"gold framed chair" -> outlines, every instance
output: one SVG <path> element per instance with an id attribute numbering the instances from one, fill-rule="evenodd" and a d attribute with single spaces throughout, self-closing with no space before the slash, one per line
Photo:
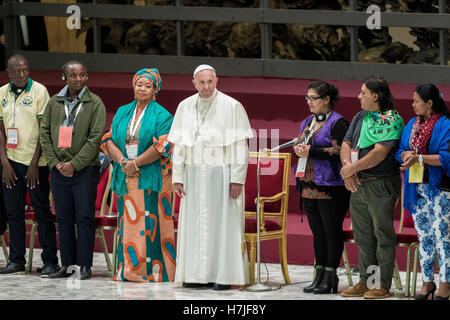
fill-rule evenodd
<path id="1" fill-rule="evenodd" d="M 350 224 L 349 228 L 345 228 L 343 229 L 344 239 L 344 243 L 342 257 L 347 276 L 348 284 L 351 288 L 353 286 L 352 275 L 350 266 L 347 253 L 346 247 L 345 243 L 355 243 L 352 226 L 352 224 Z"/>
<path id="2" fill-rule="evenodd" d="M 29 232 L 27 230 L 26 235 L 30 236 L 29 248 L 29 252 L 28 254 L 26 271 L 30 274 L 32 270 L 33 256 L 36 236 L 38 235 L 38 225 L 34 210 L 33 211 L 30 198 L 28 192 L 26 196 L 25 220 L 25 225 L 31 225 L 31 228 Z M 49 196 L 49 200 L 50 208 L 52 208 L 53 198 L 50 190 Z M 52 209 L 53 219 L 54 223 L 56 223 L 56 217 Z"/>
<path id="3" fill-rule="evenodd" d="M 110 259 L 105 236 L 103 230 L 115 230 L 114 239 L 116 239 L 117 220 L 117 216 L 111 216 L 112 204 L 109 208 L 109 214 L 105 216 L 108 195 L 110 191 L 112 176 L 112 165 L 110 165 L 101 178 L 97 187 L 97 198 L 102 200 L 99 209 L 96 204 L 96 211 L 99 211 L 99 215 L 96 214 L 95 220 L 96 226 L 96 238 L 99 238 L 105 257 L 107 265 L 109 271 L 114 272 L 113 266 Z M 31 225 L 31 230 L 26 234 L 30 236 L 30 242 L 27 266 L 26 270 L 31 273 L 35 240 L 37 233 L 37 228 L 38 224 L 33 209 L 25 212 L 25 223 Z M 49 200 L 52 208 L 53 199 L 52 194 L 50 191 Z M 26 203 L 31 209 L 31 203 L 28 197 Z M 113 244 L 113 256 L 115 252 L 114 249 L 115 243 Z M 53 217 L 56 223 L 56 217 L 54 214 Z M 111 200 L 115 197 L 111 194 Z"/>
<path id="4" fill-rule="evenodd" d="M 25 223 L 29 225 L 31 225 L 31 230 L 25 234 L 30 236 L 28 259 L 27 257 L 27 264 L 26 271 L 31 274 L 32 268 L 33 257 L 34 249 L 35 239 L 37 235 L 37 228 L 38 226 L 34 211 L 26 211 L 25 214 Z"/>
<path id="5" fill-rule="evenodd" d="M 0 236 L 0 240 L 3 251 L 7 264 L 9 264 L 9 254 L 7 248 L 5 239 L 4 234 L 1 234 Z M 6 234 L 6 231 L 5 232 Z"/>
<path id="6" fill-rule="evenodd" d="M 111 163 L 104 173 L 98 187 L 97 192 L 101 192 L 101 204 L 99 212 L 95 217 L 96 231 L 96 238 L 98 238 L 101 244 L 108 270 L 114 276 L 116 271 L 117 257 L 117 240 L 118 226 L 117 217 L 118 219 L 117 209 L 114 209 L 116 202 L 115 196 L 111 189 L 113 167 Z M 112 264 L 109 254 L 109 250 L 106 241 L 104 230 L 114 230 L 112 254 L 113 254 L 113 260 Z M 108 195 L 110 195 L 110 201 L 107 214 L 106 213 L 108 199 Z"/>
<path id="7" fill-rule="evenodd" d="M 279 250 L 280 262 L 283 276 L 286 284 L 290 284 L 290 280 L 287 261 L 287 239 L 286 226 L 289 192 L 289 176 L 291 164 L 291 153 L 261 153 L 260 196 L 260 241 L 278 239 L 279 243 Z M 245 186 L 245 240 L 250 244 L 249 256 L 250 284 L 253 284 L 255 280 L 255 265 L 256 259 L 257 237 L 256 207 L 257 197 L 257 164 L 258 152 L 249 152 L 249 163 L 247 171 L 247 178 Z"/>
<path id="8" fill-rule="evenodd" d="M 414 227 L 413 222 L 406 219 L 404 206 L 403 208 L 404 198 L 403 186 L 402 184 L 401 201 L 401 213 L 399 225 L 396 235 L 397 235 L 397 247 L 407 247 L 406 269 L 405 290 L 405 296 L 407 297 L 411 296 L 414 297 L 415 295 L 417 279 L 417 270 L 419 250 L 419 240 L 417 234 L 404 233 L 404 229 Z M 411 288 L 411 263 L 413 263 L 413 269 L 412 271 L 413 275 L 412 284 Z M 414 257 L 412 262 L 411 260 L 411 255 L 414 249 Z M 398 266 L 396 261 L 395 266 L 398 273 Z"/>

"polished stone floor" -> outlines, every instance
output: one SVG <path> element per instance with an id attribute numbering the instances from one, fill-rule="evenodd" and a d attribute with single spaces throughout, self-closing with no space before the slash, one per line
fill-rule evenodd
<path id="1" fill-rule="evenodd" d="M 175 300 L 306 300 L 359 300 L 363 298 L 344 298 L 339 295 L 334 294 L 316 295 L 303 293 L 302 289 L 310 283 L 313 270 L 312 266 L 289 265 L 289 270 L 291 285 L 285 285 L 279 264 L 261 264 L 261 283 L 266 284 L 277 290 L 263 292 L 252 292 L 238 288 L 226 291 L 216 291 L 209 289 L 184 289 L 180 285 L 172 283 L 163 283 L 149 284 L 113 281 L 106 267 L 106 262 L 102 253 L 94 253 L 94 264 L 92 268 L 93 275 L 92 279 L 83 281 L 74 278 L 60 279 L 42 279 L 36 272 L 36 267 L 42 266 L 40 259 L 41 249 L 35 249 L 32 272 L 24 275 L 0 275 L 0 300 L 25 300 L 29 299 L 40 300 Z M 345 269 L 338 269 L 339 283 L 339 292 L 347 288 L 348 284 Z M 391 300 L 403 300 L 407 299 L 402 291 L 396 290 L 393 284 Z M 0 252 L 0 267 L 6 266 L 6 262 L 2 252 Z M 354 283 L 358 282 L 358 274 L 354 273 L 352 277 Z M 405 287 L 405 273 L 401 271 L 402 283 Z M 419 275 L 418 284 L 421 280 Z"/>

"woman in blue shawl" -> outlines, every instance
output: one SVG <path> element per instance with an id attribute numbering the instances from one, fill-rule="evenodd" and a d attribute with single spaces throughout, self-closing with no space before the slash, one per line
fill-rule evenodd
<path id="1" fill-rule="evenodd" d="M 404 171 L 404 206 L 412 215 L 419 240 L 419 252 L 423 283 L 420 294 L 416 296 L 416 300 L 426 300 L 430 295 L 436 299 L 448 299 L 450 292 L 450 234 L 449 230 L 450 222 L 450 158 L 449 154 L 450 132 L 450 125 L 449 112 L 438 89 L 433 84 L 425 84 L 417 87 L 413 95 L 414 100 L 412 105 L 417 116 L 409 121 L 402 135 L 399 148 L 396 154 L 396 159 L 402 164 L 400 169 Z M 434 268 L 436 255 L 438 257 L 440 281 L 439 289 L 435 298 L 436 285 L 434 281 Z"/>
<path id="2" fill-rule="evenodd" d="M 113 159 L 112 189 L 117 196 L 118 216 L 118 253 L 117 260 L 118 270 L 113 280 L 149 282 L 173 281 L 175 272 L 175 241 L 171 205 L 172 188 L 171 183 L 171 160 L 172 144 L 166 140 L 173 120 L 173 116 L 154 100 L 161 87 L 161 78 L 157 69 L 142 69 L 136 73 L 132 82 L 135 96 L 135 100 L 130 103 L 119 108 L 112 122 L 111 131 L 103 136 L 101 149 Z"/>

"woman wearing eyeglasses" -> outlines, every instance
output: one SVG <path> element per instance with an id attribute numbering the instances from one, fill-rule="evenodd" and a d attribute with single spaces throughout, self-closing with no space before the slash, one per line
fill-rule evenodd
<path id="1" fill-rule="evenodd" d="M 309 84 L 306 98 L 311 114 L 302 122 L 299 137 L 300 143 L 294 147 L 294 152 L 299 158 L 296 173 L 297 187 L 313 236 L 316 276 L 313 282 L 302 290 L 306 293 L 324 294 L 332 291 L 337 294 L 338 280 L 336 270 L 339 265 L 343 249 L 343 237 L 342 224 L 349 205 L 350 192 L 346 190 L 344 183 L 339 174 L 341 166 L 340 157 L 340 146 L 349 126 L 349 122 L 333 110 L 334 102 L 338 100 L 338 89 L 333 85 L 322 81 Z"/>

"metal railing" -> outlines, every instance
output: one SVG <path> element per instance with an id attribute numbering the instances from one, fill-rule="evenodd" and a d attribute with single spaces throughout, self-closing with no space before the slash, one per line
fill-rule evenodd
<path id="1" fill-rule="evenodd" d="M 356 0 L 350 0 L 350 11 L 269 9 L 270 0 L 260 0 L 260 8 L 186 7 L 181 0 L 176 0 L 176 6 L 148 6 L 89 4 L 78 4 L 83 17 L 93 18 L 94 53 L 59 53 L 22 50 L 18 22 L 18 16 L 45 16 L 68 17 L 66 11 L 69 4 L 19 2 L 12 0 L 7 0 L 0 7 L 0 19 L 4 19 L 6 42 L 6 58 L 14 53 L 24 53 L 33 63 L 33 67 L 40 69 L 56 69 L 69 59 L 81 59 L 91 71 L 103 71 L 132 72 L 143 66 L 147 66 L 149 59 L 163 73 L 190 74 L 195 66 L 201 63 L 208 63 L 214 65 L 220 75 L 251 76 L 264 76 L 294 78 L 313 78 L 351 80 L 359 80 L 371 74 L 381 75 L 390 81 L 421 83 L 426 79 L 435 83 L 450 84 L 450 69 L 448 65 L 448 52 L 447 31 L 450 27 L 450 14 L 445 13 L 447 1 L 439 0 L 440 12 L 435 14 L 423 13 L 381 13 L 380 17 L 381 27 L 405 27 L 438 29 L 440 33 L 440 65 L 377 63 L 358 63 L 358 39 L 357 28 L 366 25 L 369 14 L 356 10 Z M 272 24 L 304 24 L 349 26 L 350 31 L 351 62 L 333 61 L 279 60 L 272 58 Z M 201 57 L 185 56 L 185 44 L 182 24 L 187 21 L 253 22 L 261 25 L 261 59 L 247 58 Z M 164 20 L 176 22 L 177 44 L 177 56 L 163 55 L 113 54 L 101 53 L 101 45 L 99 21 L 100 18 L 144 20 Z"/>

